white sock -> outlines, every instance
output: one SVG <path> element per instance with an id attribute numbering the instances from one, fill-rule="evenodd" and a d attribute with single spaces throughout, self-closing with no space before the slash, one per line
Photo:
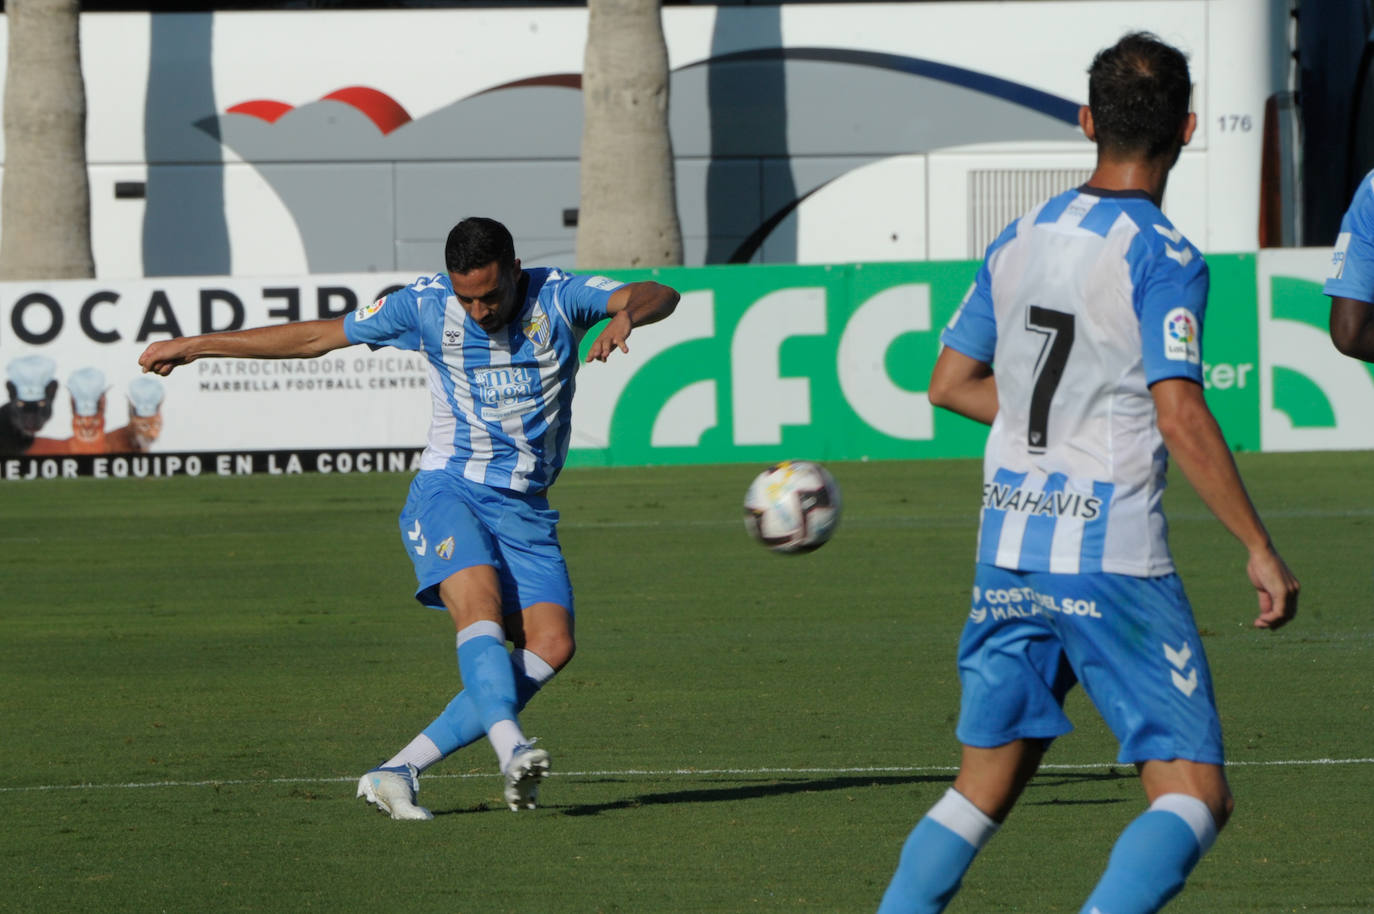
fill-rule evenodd
<path id="1" fill-rule="evenodd" d="M 495 723 L 488 731 L 487 735 L 490 742 L 497 755 L 500 770 L 504 772 L 517 746 L 528 742 L 518 724 L 512 720 L 503 720 Z"/>
<path id="2" fill-rule="evenodd" d="M 949 788 L 940 800 L 927 812 L 926 816 L 961 837 L 976 849 L 980 849 L 988 842 L 1000 826 L 954 788 Z"/>
<path id="3" fill-rule="evenodd" d="M 434 764 L 442 758 L 442 754 L 433 741 L 422 732 L 414 738 L 408 745 L 380 767 L 397 767 L 409 764 L 414 765 L 420 773 Z"/>
<path id="4" fill-rule="evenodd" d="M 542 658 L 527 649 L 521 648 L 513 651 L 511 655 L 512 666 L 517 675 L 522 674 L 540 688 L 553 678 L 556 672 L 553 667 Z"/>
<path id="5" fill-rule="evenodd" d="M 1199 856 L 1205 855 L 1216 840 L 1218 832 L 1215 821 L 1209 809 L 1202 800 L 1185 794 L 1172 793 L 1159 796 L 1149 808 L 1153 811 L 1164 811 L 1173 813 L 1183 819 L 1193 831 L 1199 846 Z"/>

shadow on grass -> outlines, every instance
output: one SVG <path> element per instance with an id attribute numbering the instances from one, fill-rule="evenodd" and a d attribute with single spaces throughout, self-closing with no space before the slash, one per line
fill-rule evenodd
<path id="1" fill-rule="evenodd" d="M 604 803 L 544 807 L 554 809 L 567 816 L 588 816 L 610 811 L 666 804 L 728 802 L 757 799 L 796 794 L 875 787 L 950 783 L 953 779 L 948 775 L 896 775 L 892 776 L 854 776 L 811 779 L 773 779 L 745 784 L 735 783 L 727 786 L 651 792 Z M 1112 770 L 1105 772 L 1091 772 L 1058 774 L 1033 781 L 1028 791 L 1084 783 L 1105 783 L 1135 776 Z M 1037 804 L 1089 804 L 1123 802 L 1127 797 L 1107 799 L 1066 800 L 1054 798 L 1032 801 Z M 594 783 L 625 783 L 618 779 L 601 779 Z"/>
<path id="2" fill-rule="evenodd" d="M 935 775 L 900 775 L 770 779 L 712 787 L 644 793 L 609 802 L 590 804 L 541 804 L 541 809 L 557 812 L 567 816 L 592 816 L 607 812 L 658 805 L 697 803 L 732 802 L 806 793 L 908 785 L 953 783 L 952 774 Z M 1067 772 L 1041 775 L 1032 781 L 1021 801 L 1021 805 L 1104 805 L 1135 800 L 1134 794 L 1118 797 L 1067 799 L 1055 795 L 1043 796 L 1041 791 L 1081 784 L 1105 784 L 1123 780 L 1135 780 L 1136 776 L 1130 769 L 1112 769 L 1105 771 Z M 435 817 L 492 812 L 507 813 L 502 804 L 482 802 L 473 805 L 444 810 L 432 809 Z M 629 784 L 631 780 L 620 778 L 577 778 L 578 782 L 590 784 Z"/>

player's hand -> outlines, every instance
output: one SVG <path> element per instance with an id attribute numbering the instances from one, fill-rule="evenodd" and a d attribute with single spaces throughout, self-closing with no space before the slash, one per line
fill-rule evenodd
<path id="1" fill-rule="evenodd" d="M 156 342 L 148 346 L 139 358 L 138 363 L 144 372 L 165 376 L 169 375 L 175 367 L 186 364 L 194 359 L 188 353 L 184 338 Z"/>
<path id="2" fill-rule="evenodd" d="M 1278 629 L 1292 619 L 1297 612 L 1300 584 L 1272 546 L 1251 553 L 1247 566 L 1247 573 L 1257 592 L 1260 613 L 1253 623 L 1255 628 Z"/>
<path id="3" fill-rule="evenodd" d="M 605 362 L 608 356 L 618 348 L 623 354 L 629 351 L 626 341 L 633 327 L 628 314 L 622 311 L 611 317 L 607 325 L 592 344 L 586 358 L 587 363 L 594 360 Z"/>

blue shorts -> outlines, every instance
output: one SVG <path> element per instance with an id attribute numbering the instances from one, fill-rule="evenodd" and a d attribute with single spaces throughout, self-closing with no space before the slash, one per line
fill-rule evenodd
<path id="1" fill-rule="evenodd" d="M 957 736 L 964 745 L 991 748 L 1020 738 L 1048 741 L 1073 729 L 1061 708 L 1067 692 L 1079 681 L 1120 743 L 1118 763 L 1181 759 L 1217 764 L 1224 763 L 1221 731 L 1210 674 L 1192 612 L 1177 574 L 1145 579 L 1105 573 L 1079 575 L 1014 571 L 979 563 L 976 570 L 970 616 L 961 637 L 958 658 L 962 697 Z"/>
<path id="2" fill-rule="evenodd" d="M 399 518 L 402 543 L 414 566 L 417 582 L 416 599 L 428 607 L 445 609 L 439 595 L 439 584 L 457 571 L 480 564 L 495 567 L 502 591 L 503 614 L 509 615 L 539 602 L 551 602 L 573 611 L 572 587 L 556 533 L 559 512 L 549 507 L 546 497 L 505 491 L 474 483 L 455 473 L 437 470 L 419 472 L 411 484 L 408 498 Z"/>

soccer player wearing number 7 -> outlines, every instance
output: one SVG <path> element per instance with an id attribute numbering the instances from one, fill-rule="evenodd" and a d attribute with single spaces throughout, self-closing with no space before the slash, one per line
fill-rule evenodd
<path id="1" fill-rule="evenodd" d="M 1225 778 L 1221 730 L 1202 642 L 1168 548 L 1161 504 L 1169 456 L 1248 555 L 1246 571 L 1258 597 L 1257 628 L 1277 629 L 1297 611 L 1298 583 L 1274 549 L 1203 396 L 1201 338 L 1209 275 L 1200 254 L 1159 210 L 1168 174 L 1194 130 L 1187 62 L 1182 54 L 1151 35 L 1133 32 L 1096 56 L 1089 71 L 1089 105 L 1080 111 L 1080 126 L 1097 147 L 1097 166 L 1085 185 L 1052 198 L 1010 225 L 990 246 L 972 289 L 945 331 L 929 391 L 932 403 L 991 425 L 985 451 L 983 501 L 971 610 L 959 644 L 961 766 L 954 783 L 909 834 L 879 912 L 941 912 L 977 853 L 1001 826 L 1053 740 L 1072 728 L 1061 707 L 1067 691 L 1080 682 L 1120 742 L 1119 761 L 1136 765 L 1149 806 L 1119 837 L 1082 914 L 1143 914 L 1157 910 L 1177 893 L 1230 814 L 1234 803 Z"/>
<path id="2" fill-rule="evenodd" d="M 632 328 L 668 317 L 679 300 L 677 291 L 654 282 L 621 283 L 603 276 L 577 276 L 552 268 L 522 269 L 507 228 L 492 219 L 468 218 L 453 227 L 444 250 L 447 272 L 425 277 L 344 317 L 163 341 L 150 345 L 138 361 L 144 369 L 165 376 L 175 367 L 206 356 L 277 358 L 313 357 L 356 343 L 421 351 L 427 356 L 433 409 L 428 443 L 399 521 L 399 540 L 415 568 L 418 602 L 449 613 L 457 631 L 457 660 L 464 688 L 437 718 L 399 752 L 361 777 L 357 794 L 395 819 L 431 819 L 431 813 L 416 803 L 419 773 L 446 756 L 486 735 L 505 779 L 504 796 L 511 809 L 534 808 L 538 784 L 550 768 L 549 753 L 525 737 L 516 714 L 573 656 L 573 594 L 556 533 L 557 516 L 544 495 L 562 469 L 569 445 L 573 386 L 584 331 L 609 317 L 586 357 L 603 362 L 617 349 L 625 353 Z"/>

